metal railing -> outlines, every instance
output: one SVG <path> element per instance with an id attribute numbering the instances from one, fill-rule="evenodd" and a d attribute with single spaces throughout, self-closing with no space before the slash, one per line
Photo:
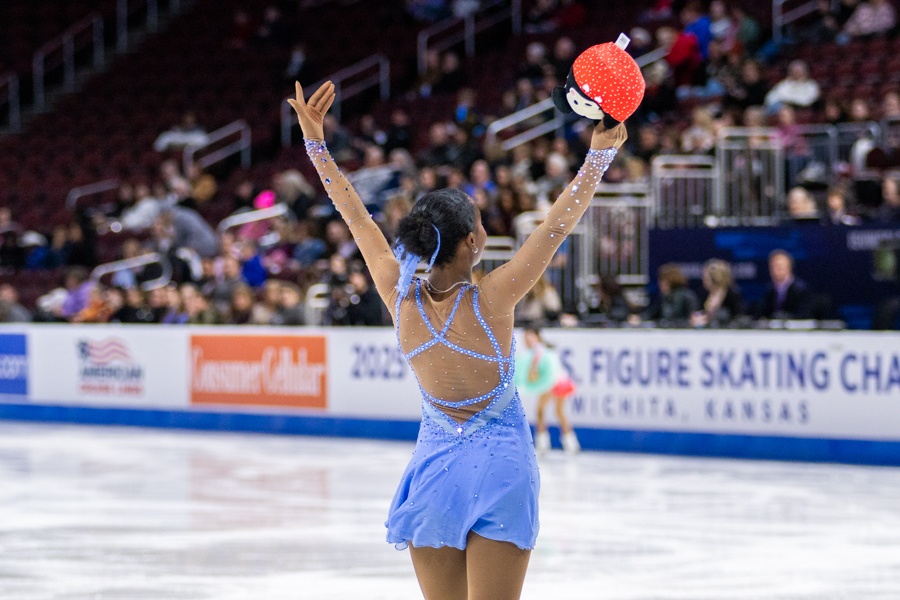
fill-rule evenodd
<path id="1" fill-rule="evenodd" d="M 90 41 L 85 43 L 84 47 L 93 46 L 93 69 L 98 70 L 104 66 L 104 46 L 103 19 L 101 15 L 94 14 L 78 22 L 57 38 L 49 42 L 36 51 L 33 57 L 34 111 L 38 113 L 45 109 L 45 95 L 47 63 L 48 57 L 60 55 L 60 64 L 63 69 L 63 87 L 67 93 L 73 91 L 75 86 L 76 56 L 76 40 L 86 40 L 86 33 L 90 32 Z"/>
<path id="2" fill-rule="evenodd" d="M 251 127 L 243 120 L 237 120 L 209 134 L 207 138 L 207 143 L 201 146 L 185 146 L 183 156 L 183 166 L 186 173 L 196 163 L 200 168 L 204 169 L 235 154 L 240 153 L 242 166 L 246 168 L 250 166 L 251 160 Z M 239 139 L 219 148 L 220 143 L 236 135 Z M 212 151 L 197 158 L 197 155 L 208 150 Z"/>
<path id="3" fill-rule="evenodd" d="M 652 220 L 655 226 L 663 228 L 678 227 L 697 227 L 703 225 L 707 216 L 715 214 L 719 204 L 716 200 L 719 178 L 718 166 L 714 157 L 703 155 L 659 155 L 654 158 L 651 165 L 651 183 L 653 200 L 652 209 Z"/>
<path id="4" fill-rule="evenodd" d="M 548 111 L 552 111 L 553 118 L 513 137 L 503 141 L 501 145 L 505 152 L 517 146 L 556 130 L 561 130 L 565 123 L 563 115 L 555 108 L 552 98 L 548 98 L 493 122 L 487 129 L 486 136 L 486 145 L 491 148 L 496 142 L 497 134 L 504 129 L 512 127 Z"/>
<path id="5" fill-rule="evenodd" d="M 513 33 L 518 35 L 521 31 L 522 0 L 512 0 L 508 7 L 505 0 L 495 0 L 474 13 L 461 17 L 449 17 L 419 32 L 417 40 L 418 70 L 420 75 L 427 71 L 427 54 L 431 51 L 441 52 L 463 41 L 466 56 L 471 57 L 475 55 L 475 35 L 506 20 L 511 20 Z M 438 41 L 433 40 L 438 36 L 442 38 Z"/>
<path id="6" fill-rule="evenodd" d="M 719 131 L 716 149 L 716 160 L 720 174 L 715 213 L 720 220 L 709 224 L 726 225 L 769 225 L 777 223 L 783 216 L 785 201 L 785 152 L 777 128 L 727 127 Z"/>
<path id="7" fill-rule="evenodd" d="M 0 78 L 0 91 L 6 86 L 6 103 L 8 106 L 8 116 L 7 120 L 8 130 L 12 132 L 18 132 L 21 127 L 20 98 L 19 89 L 19 77 L 14 73 L 9 73 Z M 3 106 L 2 96 L 0 96 L 0 106 Z"/>
<path id="8" fill-rule="evenodd" d="M 785 4 L 796 4 L 791 0 L 773 0 L 772 16 L 773 28 L 773 40 L 780 43 L 784 36 L 784 28 L 791 23 L 817 11 L 819 3 L 815 0 L 808 0 L 792 9 L 785 11 Z M 831 7 L 833 11 L 837 11 L 840 4 L 840 0 L 831 0 Z"/>
<path id="9" fill-rule="evenodd" d="M 600 183 L 583 220 L 585 224 L 584 237 L 579 264 L 579 304 L 586 303 L 601 275 L 615 275 L 620 283 L 627 285 L 643 285 L 649 281 L 649 229 L 651 224 L 653 205 L 650 186 L 646 184 L 626 184 Z"/>
<path id="10" fill-rule="evenodd" d="M 516 126 L 523 122 L 534 118 L 546 112 L 552 111 L 552 117 L 543 123 L 534 126 L 502 142 L 503 151 L 507 151 L 553 131 L 561 132 L 565 124 L 565 117 L 555 108 L 552 98 L 548 98 L 495 121 L 488 126 L 486 134 L 486 145 L 489 147 L 495 144 L 499 132 L 505 129 Z M 667 55 L 667 49 L 659 48 L 636 59 L 638 66 L 644 68 L 664 59 Z"/>
<path id="11" fill-rule="evenodd" d="M 386 101 L 390 96 L 390 63 L 387 57 L 381 54 L 375 54 L 341 70 L 322 80 L 306 88 L 305 92 L 311 95 L 324 83 L 330 80 L 335 86 L 335 100 L 329 112 L 340 122 L 342 101 L 378 85 L 381 99 Z M 288 96 L 281 105 L 281 127 L 282 147 L 291 147 L 291 130 L 296 118 L 291 107 L 286 101 L 293 98 Z M 355 78 L 369 72 L 367 76 L 357 81 L 351 81 Z"/>
<path id="12" fill-rule="evenodd" d="M 71 189 L 67 195 L 66 202 L 66 208 L 70 211 L 74 211 L 76 207 L 78 200 L 83 197 L 100 193 L 116 189 L 119 185 L 119 179 L 109 179 Z"/>
<path id="13" fill-rule="evenodd" d="M 288 214 L 289 210 L 286 204 L 280 203 L 271 207 L 237 214 L 227 217 L 220 222 L 217 228 L 219 233 L 223 233 L 231 228 L 267 219 L 274 218 Z"/>
<path id="14" fill-rule="evenodd" d="M 103 276 L 117 272 L 157 263 L 161 265 L 162 269 L 162 273 L 159 278 L 142 283 L 141 288 L 145 291 L 156 289 L 165 286 L 171 281 L 172 271 L 171 264 L 164 254 L 154 252 L 133 258 L 121 260 L 103 264 L 96 267 L 91 274 L 91 279 L 96 282 L 100 280 Z"/>

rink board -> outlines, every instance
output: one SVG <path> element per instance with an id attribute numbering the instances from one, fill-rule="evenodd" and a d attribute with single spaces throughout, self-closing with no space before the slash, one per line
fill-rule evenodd
<path id="1" fill-rule="evenodd" d="M 393 330 L 378 328 L 279 328 L 92 325 L 12 325 L 0 328 L 0 418 L 415 440 L 421 408 L 417 385 L 398 348 Z M 585 448 L 680 454 L 900 465 L 900 335 L 874 332 L 813 332 L 578 330 L 546 330 L 546 338 L 557 347 L 563 365 L 578 386 L 566 407 Z M 533 418 L 535 398 L 521 393 L 527 413 Z"/>

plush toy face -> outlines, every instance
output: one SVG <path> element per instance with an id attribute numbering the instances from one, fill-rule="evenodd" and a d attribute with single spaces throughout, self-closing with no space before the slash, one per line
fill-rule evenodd
<path id="1" fill-rule="evenodd" d="M 594 120 L 601 120 L 605 114 L 600 107 L 601 98 L 600 102 L 585 97 L 576 87 L 567 86 L 567 93 L 566 98 L 569 105 L 574 112 L 579 115 Z"/>

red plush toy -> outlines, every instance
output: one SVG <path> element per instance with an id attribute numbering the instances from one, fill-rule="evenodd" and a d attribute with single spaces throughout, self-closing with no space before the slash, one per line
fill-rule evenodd
<path id="1" fill-rule="evenodd" d="M 576 59 L 571 69 L 565 86 L 555 88 L 553 92 L 554 105 L 562 112 L 568 114 L 572 112 L 593 120 L 603 120 L 606 127 L 611 128 L 630 117 L 640 105 L 645 91 L 645 82 L 639 66 L 625 50 L 631 39 L 621 33 L 616 43 L 609 42 L 590 47 Z"/>

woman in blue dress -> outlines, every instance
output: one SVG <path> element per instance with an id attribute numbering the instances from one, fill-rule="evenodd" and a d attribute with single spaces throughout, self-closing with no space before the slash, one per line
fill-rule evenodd
<path id="1" fill-rule="evenodd" d="M 607 131 L 601 123 L 594 131 L 591 148 L 580 171 L 512 260 L 472 285 L 472 267 L 478 263 L 487 238 L 478 210 L 470 197 L 456 189 L 437 190 L 422 197 L 399 225 L 397 247 L 392 249 L 356 193 L 332 159 L 324 143 L 323 118 L 334 99 L 334 86 L 328 81 L 306 102 L 299 82 L 291 104 L 297 112 L 307 151 L 336 209 L 349 226 L 375 282 L 378 293 L 391 311 L 399 344 L 417 378 L 422 395 L 423 417 L 415 450 L 389 509 L 386 539 L 401 549 L 407 546 L 425 599 L 519 599 L 527 565 L 538 531 L 539 476 L 531 433 L 513 383 L 514 360 L 513 309 L 531 288 L 591 202 L 595 188 L 627 136 L 623 124 Z M 413 277 L 420 261 L 428 264 L 428 278 Z"/>

